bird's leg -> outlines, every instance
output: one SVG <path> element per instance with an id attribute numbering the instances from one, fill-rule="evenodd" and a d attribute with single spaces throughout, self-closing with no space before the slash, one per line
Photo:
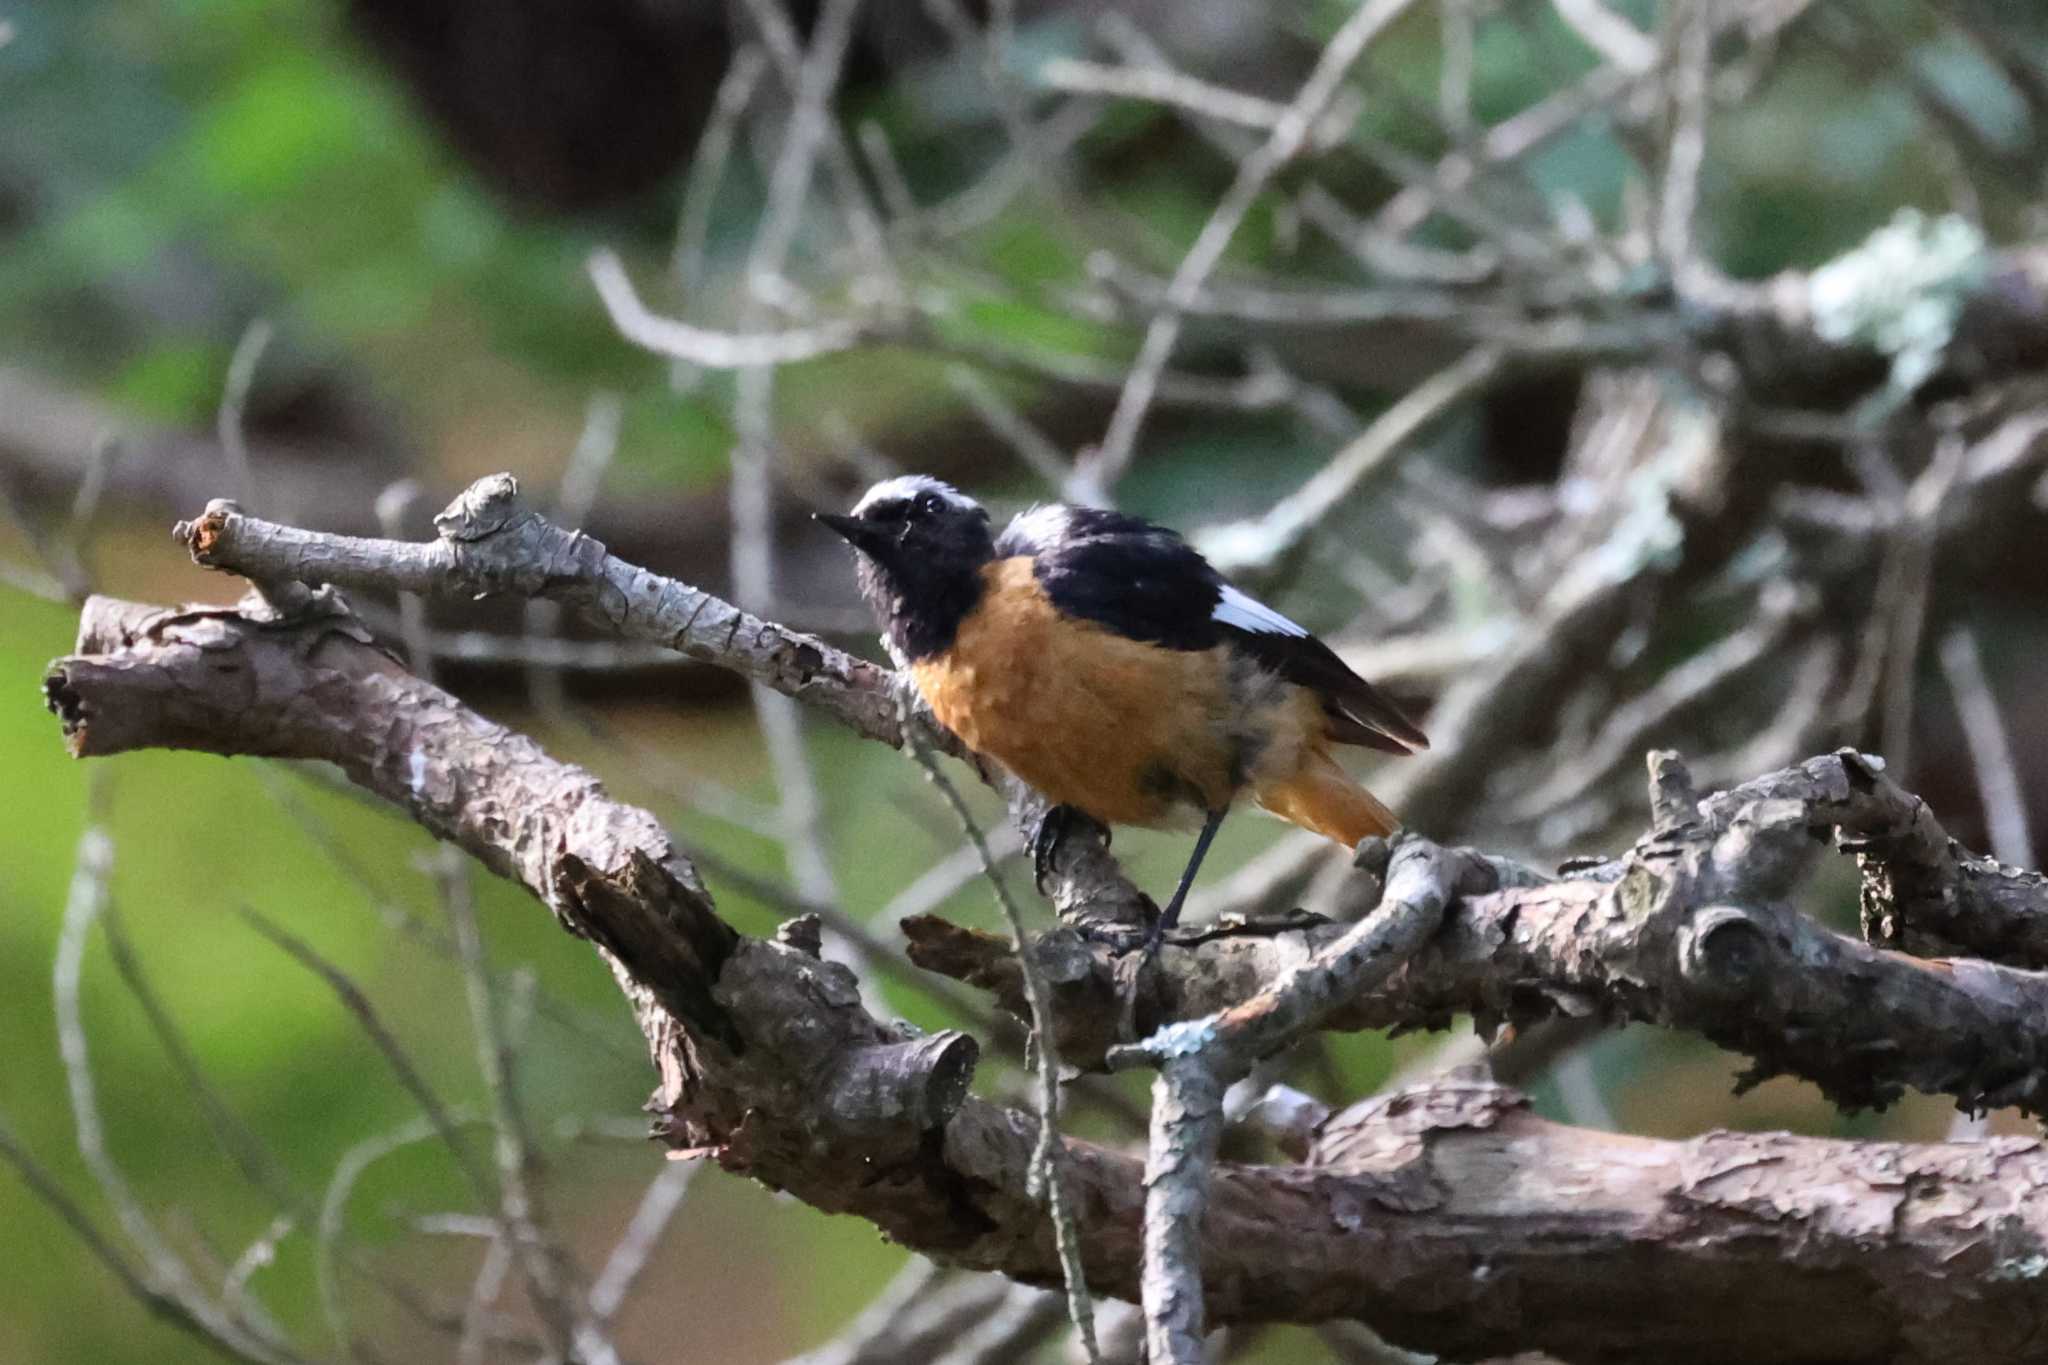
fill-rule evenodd
<path id="1" fill-rule="evenodd" d="M 1074 806 L 1062 804 L 1050 807 L 1041 817 L 1029 840 L 1036 887 L 1043 894 L 1048 877 L 1052 871 L 1052 860 L 1060 842 L 1077 829 L 1092 829 L 1100 834 L 1105 848 L 1110 844 L 1110 832 L 1108 827 Z"/>
<path id="2" fill-rule="evenodd" d="M 1198 837 L 1190 859 L 1169 902 L 1154 925 L 1146 950 L 1148 958 L 1166 934 L 1175 926 L 1185 899 L 1210 846 L 1227 813 L 1227 807 L 1209 813 Z"/>

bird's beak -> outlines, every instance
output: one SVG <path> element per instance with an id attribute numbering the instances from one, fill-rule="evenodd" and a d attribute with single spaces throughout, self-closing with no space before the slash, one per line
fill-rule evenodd
<path id="1" fill-rule="evenodd" d="M 886 536 L 869 524 L 856 517 L 839 514 L 819 512 L 814 514 L 814 519 L 846 540 L 857 549 L 872 553 L 886 540 Z"/>

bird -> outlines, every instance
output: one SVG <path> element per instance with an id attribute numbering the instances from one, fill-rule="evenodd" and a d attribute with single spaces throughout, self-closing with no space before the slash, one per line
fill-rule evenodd
<path id="1" fill-rule="evenodd" d="M 996 534 L 982 504 L 933 476 L 904 474 L 874 484 L 845 515 L 819 512 L 815 518 L 853 546 L 859 592 L 874 612 L 887 652 L 910 676 L 934 717 L 973 752 L 1002 765 L 1054 804 L 1045 828 L 1060 828 L 1077 814 L 1102 827 L 1200 828 L 1194 848 L 1170 901 L 1154 921 L 1148 948 L 1172 929 L 1216 833 L 1239 798 L 1347 847 L 1399 828 L 1395 815 L 1338 764 L 1333 747 L 1356 745 L 1404 755 L 1429 744 L 1421 728 L 1310 631 L 1230 583 L 1179 533 L 1118 511 L 1057 503 L 1033 505 Z"/>

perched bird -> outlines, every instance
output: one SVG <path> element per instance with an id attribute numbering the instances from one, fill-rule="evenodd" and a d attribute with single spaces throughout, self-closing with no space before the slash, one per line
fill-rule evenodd
<path id="1" fill-rule="evenodd" d="M 1211 841 L 1241 793 L 1274 815 L 1347 846 L 1398 827 L 1394 815 L 1337 763 L 1333 745 L 1363 745 L 1400 754 L 1428 746 L 1425 736 L 1399 709 L 1303 627 L 1231 585 L 1178 533 L 1117 512 L 1062 505 L 1034 506 L 996 536 L 981 505 L 934 477 L 906 475 L 876 484 L 847 514 L 817 516 L 857 550 L 857 577 L 894 659 L 909 671 L 935 716 L 969 748 L 1000 763 L 1056 804 L 1102 823 L 1168 828 L 1202 821 L 1194 852 L 1154 931 L 1154 940 L 1172 926 Z"/>

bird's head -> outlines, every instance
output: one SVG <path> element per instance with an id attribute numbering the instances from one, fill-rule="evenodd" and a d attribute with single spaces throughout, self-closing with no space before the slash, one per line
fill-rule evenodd
<path id="1" fill-rule="evenodd" d="M 863 597 L 869 602 L 893 650 L 912 660 L 947 646 L 959 622 L 979 599 L 981 568 L 996 556 L 989 516 L 980 504 L 942 481 L 925 475 L 905 475 L 875 484 L 846 515 L 818 513 L 815 519 L 848 541 L 858 553 L 858 577 Z"/>

